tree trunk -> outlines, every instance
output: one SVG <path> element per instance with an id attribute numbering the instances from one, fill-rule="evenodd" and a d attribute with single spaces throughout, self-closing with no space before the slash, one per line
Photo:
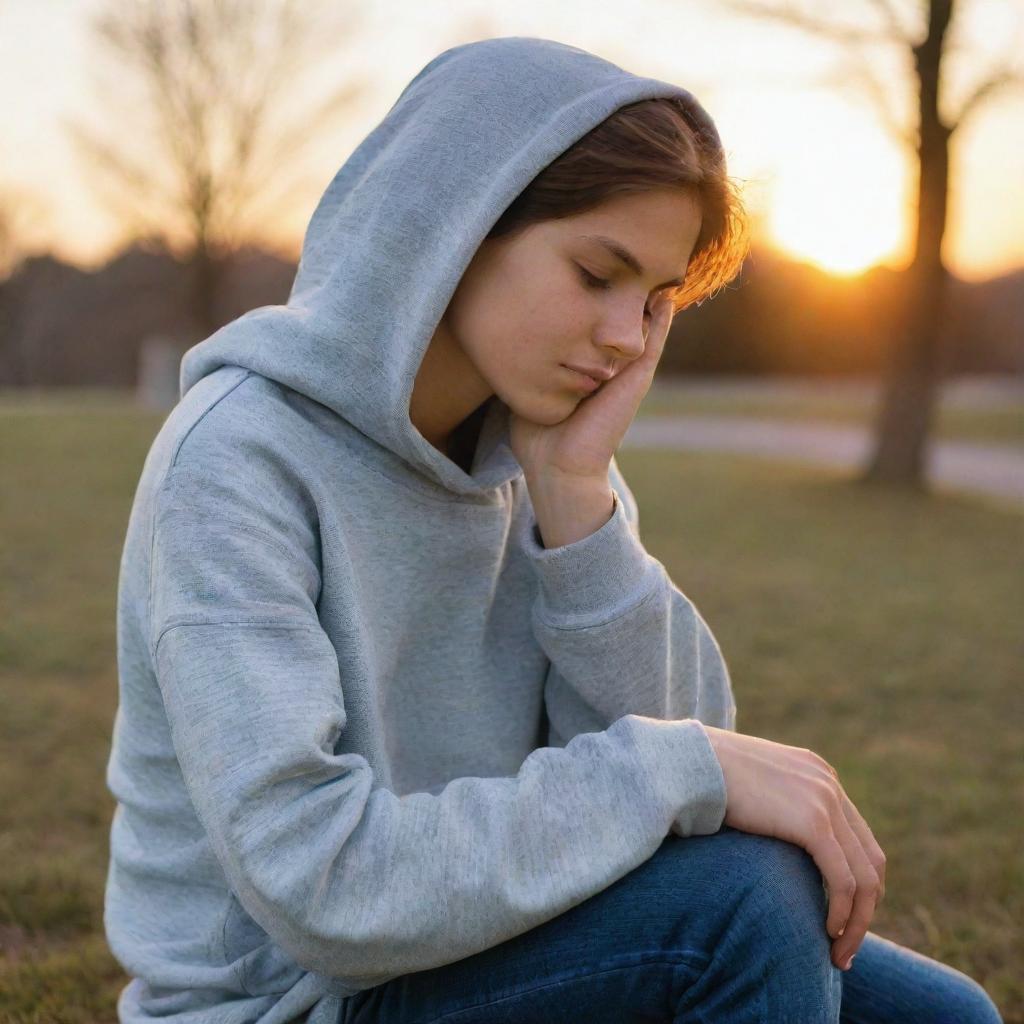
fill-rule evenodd
<path id="1" fill-rule="evenodd" d="M 29 387 L 38 383 L 34 378 L 34 370 L 30 341 L 26 336 L 27 328 L 25 312 L 29 305 L 26 295 L 29 285 L 26 279 L 19 280 L 13 275 L 0 285 L 0 387 Z"/>
<path id="2" fill-rule="evenodd" d="M 947 217 L 950 130 L 940 119 L 938 100 L 943 40 L 952 12 L 952 0 L 931 0 L 928 35 L 924 42 L 914 49 L 920 100 L 918 211 L 914 259 L 906 274 L 903 302 L 877 422 L 875 451 L 862 479 L 868 482 L 885 482 L 924 489 L 928 439 L 943 366 L 943 329 L 947 319 L 948 273 L 942 261 L 941 249 Z"/>
<path id="3" fill-rule="evenodd" d="M 192 284 L 192 317 L 205 338 L 220 326 L 218 303 L 225 270 L 225 260 L 212 251 L 210 247 L 200 241 L 191 258 Z"/>

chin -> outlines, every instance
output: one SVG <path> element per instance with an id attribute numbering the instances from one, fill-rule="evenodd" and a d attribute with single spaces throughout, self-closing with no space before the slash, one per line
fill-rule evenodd
<path id="1" fill-rule="evenodd" d="M 577 408 L 582 397 L 569 392 L 553 393 L 545 396 L 539 395 L 532 396 L 532 400 L 512 403 L 508 402 L 510 409 L 523 419 L 542 426 L 554 426 L 566 420 Z"/>

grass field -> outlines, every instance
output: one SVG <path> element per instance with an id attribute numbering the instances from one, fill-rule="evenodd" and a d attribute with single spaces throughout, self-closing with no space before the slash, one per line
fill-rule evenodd
<path id="1" fill-rule="evenodd" d="M 1024 608 L 1024 513 L 1001 511 L 966 498 L 870 494 L 836 474 L 723 455 L 627 451 L 618 459 L 640 503 L 642 538 L 710 622 L 730 665 L 737 697 L 739 731 L 814 749 L 831 762 L 888 855 L 887 895 L 872 930 L 965 971 L 985 985 L 1009 1024 L 1024 1024 L 1024 814 L 1024 788 L 1021 612 Z M 104 945 L 102 899 L 112 801 L 103 781 L 117 696 L 114 627 L 116 574 L 132 496 L 147 448 L 163 416 L 99 402 L 0 409 L 0 604 L 0 750 L 0 1020 L 14 1024 L 113 1022 L 115 996 L 127 980 Z"/>

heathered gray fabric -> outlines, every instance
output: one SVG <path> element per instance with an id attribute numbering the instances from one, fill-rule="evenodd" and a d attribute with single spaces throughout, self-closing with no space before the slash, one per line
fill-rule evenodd
<path id="1" fill-rule="evenodd" d="M 651 856 L 671 829 L 683 836 L 716 832 L 726 812 L 725 780 L 702 723 L 734 730 L 736 709 L 723 655 L 700 614 L 640 542 L 635 499 L 613 462 L 614 514 L 602 528 L 571 545 L 542 549 L 524 479 L 507 443 L 508 406 L 491 399 L 469 474 L 428 444 L 409 421 L 409 396 L 425 347 L 475 249 L 505 206 L 560 152 L 624 104 L 655 96 L 685 96 L 704 131 L 715 130 L 690 93 L 670 84 L 633 75 L 580 49 L 537 38 L 509 37 L 450 48 L 424 67 L 330 183 L 311 220 L 289 303 L 255 309 L 189 350 L 181 366 L 181 397 L 149 450 L 132 508 L 121 566 L 117 613 L 120 696 L 107 779 L 118 804 L 112 826 L 104 921 L 111 950 L 133 979 L 118 1001 L 119 1020 L 278 1024 L 309 1012 L 312 1024 L 334 1024 L 345 994 L 474 954 L 543 923 L 609 886 Z"/>

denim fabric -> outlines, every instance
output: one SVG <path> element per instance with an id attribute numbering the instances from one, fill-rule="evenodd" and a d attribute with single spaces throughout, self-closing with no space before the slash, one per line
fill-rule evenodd
<path id="1" fill-rule="evenodd" d="M 819 871 L 808 853 L 793 844 L 724 827 L 713 835 L 684 838 L 669 835 L 654 856 L 613 885 L 558 918 L 487 951 L 443 967 L 398 978 L 344 1000 L 337 1024 L 580 1024 L 683 1024 L 830 1024 L 999 1024 L 1001 1016 L 983 988 L 963 973 L 868 931 L 849 972 L 833 967 L 825 925 L 827 900 Z"/>

